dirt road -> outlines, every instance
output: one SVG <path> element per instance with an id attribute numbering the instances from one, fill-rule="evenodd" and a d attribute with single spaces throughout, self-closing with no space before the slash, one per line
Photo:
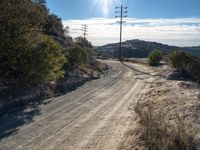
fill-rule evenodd
<path id="1" fill-rule="evenodd" d="M 45 100 L 42 104 L 35 105 L 31 105 L 21 110 L 17 110 L 14 112 L 0 117 L 0 149 L 5 150 L 21 149 L 26 150 L 34 149 L 49 150 L 54 149 L 63 150 L 61 149 L 72 150 L 87 149 L 95 150 L 99 149 L 104 150 L 116 150 L 123 138 L 124 134 L 132 125 L 133 118 L 128 108 L 129 104 L 137 100 L 144 88 L 146 83 L 152 79 L 148 74 L 142 72 L 146 70 L 150 71 L 147 67 L 135 64 L 133 66 L 136 70 L 127 67 L 115 61 L 106 61 L 111 66 L 113 71 L 109 73 L 104 77 L 87 83 L 76 90 L 65 95 L 50 99 Z"/>

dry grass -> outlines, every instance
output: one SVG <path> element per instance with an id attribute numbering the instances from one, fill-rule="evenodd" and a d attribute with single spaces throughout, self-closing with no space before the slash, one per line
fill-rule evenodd
<path id="1" fill-rule="evenodd" d="M 148 103 L 145 104 L 137 103 L 134 109 L 137 114 L 138 114 L 139 118 L 139 126 L 137 129 L 138 144 L 145 149 L 152 150 L 197 150 L 200 146 L 200 144 L 196 136 L 196 129 L 190 124 L 186 123 L 186 122 L 183 117 L 177 116 L 177 119 L 170 122 L 165 120 L 165 115 L 161 112 L 156 112 L 152 104 Z"/>

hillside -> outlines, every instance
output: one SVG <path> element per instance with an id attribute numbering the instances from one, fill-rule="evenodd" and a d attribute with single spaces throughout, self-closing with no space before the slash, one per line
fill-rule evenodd
<path id="1" fill-rule="evenodd" d="M 92 43 L 85 38 L 81 37 L 73 38 L 69 36 L 69 32 L 62 23 L 62 19 L 56 15 L 51 13 L 44 0 L 26 0 L 14 1 L 2 0 L 0 7 L 0 18 L 3 22 L 0 27 L 0 100 L 0 111 L 6 108 L 6 110 L 11 107 L 15 107 L 23 105 L 34 99 L 49 96 L 49 97 L 67 92 L 82 83 L 92 79 L 100 77 L 104 70 L 107 66 L 98 62 L 96 59 L 96 54 L 93 48 Z"/>
<path id="2" fill-rule="evenodd" d="M 141 58 L 146 57 L 152 50 L 157 49 L 161 50 L 165 53 L 167 53 L 173 50 L 178 50 L 180 49 L 187 52 L 200 56 L 200 47 L 182 47 L 172 46 L 160 43 L 147 41 L 144 41 L 136 39 L 137 40 L 129 40 L 122 43 L 122 56 L 126 58 L 133 58 L 131 57 Z M 103 46 L 97 47 L 97 51 L 99 55 L 107 56 L 112 57 L 118 57 L 118 55 L 119 43 L 114 43 L 112 44 L 108 44 Z"/>

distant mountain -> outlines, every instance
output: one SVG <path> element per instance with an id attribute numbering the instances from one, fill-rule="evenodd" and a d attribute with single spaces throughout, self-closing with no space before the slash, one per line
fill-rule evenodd
<path id="1" fill-rule="evenodd" d="M 200 46 L 196 46 L 198 47 L 183 47 L 182 49 L 187 52 L 192 53 L 194 55 L 200 56 Z"/>
<path id="2" fill-rule="evenodd" d="M 133 58 L 131 57 L 142 58 L 148 56 L 148 55 L 152 50 L 157 49 L 161 50 L 164 53 L 169 53 L 170 51 L 177 50 L 181 50 L 200 56 L 200 46 L 198 47 L 182 47 L 172 46 L 155 42 L 145 41 L 140 40 L 136 39 L 138 40 L 129 40 L 122 43 L 122 56 L 125 58 Z M 111 57 L 118 57 L 119 47 L 119 43 L 114 43 L 112 44 L 108 44 L 103 46 L 97 47 L 97 51 L 99 55 L 101 55 Z"/>

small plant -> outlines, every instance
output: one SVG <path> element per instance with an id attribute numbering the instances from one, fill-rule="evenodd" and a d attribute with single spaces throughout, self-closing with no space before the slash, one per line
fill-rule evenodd
<path id="1" fill-rule="evenodd" d="M 162 59 L 162 52 L 158 50 L 155 50 L 153 51 L 149 54 L 148 59 L 149 65 L 154 66 L 158 65 Z"/>

